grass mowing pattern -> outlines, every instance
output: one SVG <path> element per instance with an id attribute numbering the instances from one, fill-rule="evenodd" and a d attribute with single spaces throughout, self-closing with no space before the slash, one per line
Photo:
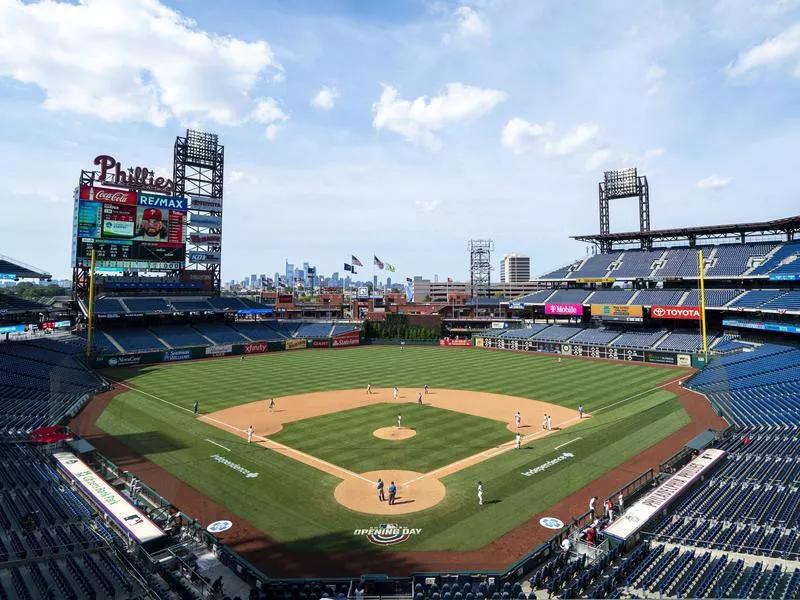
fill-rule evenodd
<path id="1" fill-rule="evenodd" d="M 197 398 L 201 414 L 260 399 L 321 390 L 396 386 L 468 389 L 521 396 L 573 407 L 581 401 L 594 418 L 531 443 L 518 452 L 509 452 L 444 478 L 448 496 L 440 505 L 427 511 L 394 519 L 400 526 L 422 527 L 424 532 L 394 550 L 436 550 L 480 548 L 688 423 L 688 417 L 671 394 L 656 387 L 678 375 L 675 371 L 642 365 L 592 361 L 548 356 L 461 349 L 371 347 L 341 350 L 286 352 L 246 357 L 245 361 L 226 359 L 147 367 L 137 370 L 110 370 L 105 374 L 116 380 L 128 378 L 138 389 L 168 401 L 170 405 L 140 392 L 126 392 L 116 397 L 98 421 L 101 428 L 277 539 L 302 550 L 325 552 L 375 547 L 351 531 L 386 521 L 347 510 L 333 502 L 333 491 L 339 479 L 253 444 L 192 418 L 191 407 Z M 562 453 L 554 447 L 578 437 L 584 438 L 567 446 L 576 457 L 530 478 L 520 473 Z M 250 480 L 209 458 L 218 452 L 260 476 Z M 475 482 L 480 479 L 485 483 L 486 497 L 500 502 L 478 508 L 475 495 Z M 205 440 L 213 440 L 231 449 L 229 454 Z"/>
<path id="2" fill-rule="evenodd" d="M 302 420 L 287 424 L 272 439 L 357 473 L 394 468 L 425 473 L 511 440 L 513 435 L 501 422 L 425 405 L 400 405 L 384 403 Z M 404 427 L 416 429 L 415 437 L 400 441 L 378 439 L 372 434 L 375 429 L 395 425 L 397 414 L 402 414 Z"/>

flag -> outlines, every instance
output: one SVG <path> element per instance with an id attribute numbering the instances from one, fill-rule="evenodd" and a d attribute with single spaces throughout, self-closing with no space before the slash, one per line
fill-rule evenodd
<path id="1" fill-rule="evenodd" d="M 449 283 L 453 283 L 453 279 L 449 277 L 448 276 L 447 281 L 448 285 Z"/>
<path id="2" fill-rule="evenodd" d="M 351 262 L 353 266 L 362 266 L 363 268 L 363 265 L 359 259 L 353 255 L 351 257 Z"/>
<path id="3" fill-rule="evenodd" d="M 408 284 L 412 284 L 413 282 L 412 278 L 408 278 L 407 276 L 406 281 Z"/>
<path id="4" fill-rule="evenodd" d="M 378 267 L 380 269 L 384 269 L 384 263 L 380 261 L 377 257 L 378 256 L 374 256 L 374 265 Z"/>
<path id="5" fill-rule="evenodd" d="M 349 272 L 353 272 L 353 265 L 346 263 L 344 263 L 344 271 Z"/>
<path id="6" fill-rule="evenodd" d="M 395 267 L 391 264 L 387 262 L 386 265 L 386 270 L 390 272 L 395 272 Z"/>

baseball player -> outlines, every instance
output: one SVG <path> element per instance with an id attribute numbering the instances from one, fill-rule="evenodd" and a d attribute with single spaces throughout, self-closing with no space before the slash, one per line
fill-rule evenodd
<path id="1" fill-rule="evenodd" d="M 482 481 L 478 481 L 477 486 L 478 505 L 483 505 L 483 486 Z"/>
<path id="2" fill-rule="evenodd" d="M 403 416 L 399 415 L 397 417 L 397 428 L 400 429 L 402 428 L 402 417 Z"/>
<path id="3" fill-rule="evenodd" d="M 622 492 L 620 492 L 618 496 L 618 510 L 620 514 L 624 513 L 624 496 Z"/>
<path id="4" fill-rule="evenodd" d="M 559 356 L 557 360 L 558 363 L 562 362 L 560 361 L 562 360 L 560 356 Z"/>
<path id="5" fill-rule="evenodd" d="M 583 408 L 582 404 L 579 404 L 578 409 L 579 414 L 579 418 L 582 419 L 583 415 Z"/>
<path id="6" fill-rule="evenodd" d="M 244 357 L 245 359 L 244 355 L 241 355 L 240 357 L 240 361 L 244 361 Z"/>
<path id="7" fill-rule="evenodd" d="M 552 418 L 550 414 L 546 415 L 547 423 L 547 430 L 550 431 L 552 430 Z"/>
<path id="8" fill-rule="evenodd" d="M 199 404 L 197 400 L 196 399 L 193 406 L 193 410 L 195 417 L 198 413 Z"/>
<path id="9" fill-rule="evenodd" d="M 371 388 L 371 384 L 368 384 L 367 387 L 367 394 L 371 394 L 372 393 Z"/>
<path id="10" fill-rule="evenodd" d="M 519 411 L 517 411 L 514 416 L 514 417 L 516 428 L 519 428 L 521 425 L 521 415 Z"/>
<path id="11" fill-rule="evenodd" d="M 252 425 L 249 425 L 247 431 L 247 439 L 248 443 L 251 443 L 254 432 L 254 429 Z"/>
<path id="12" fill-rule="evenodd" d="M 422 392 L 419 392 L 418 397 L 418 404 L 421 405 L 423 404 L 423 397 Z"/>
<path id="13" fill-rule="evenodd" d="M 542 426 L 542 430 L 546 430 L 547 428 L 547 415 L 545 414 L 543 418 Z"/>
<path id="14" fill-rule="evenodd" d="M 424 393 L 427 394 L 429 393 L 429 387 L 426 383 L 424 386 Z"/>
<path id="15" fill-rule="evenodd" d="M 393 390 L 393 399 L 396 400 L 397 400 L 399 396 L 399 392 L 397 387 L 395 386 Z"/>
<path id="16" fill-rule="evenodd" d="M 382 502 L 385 501 L 384 488 L 384 482 L 379 478 L 377 482 L 377 486 L 378 500 Z"/>
<path id="17" fill-rule="evenodd" d="M 275 399 L 271 397 L 268 408 L 269 412 L 273 412 L 273 411 L 276 406 Z"/>
<path id="18" fill-rule="evenodd" d="M 596 496 L 592 496 L 589 502 L 589 506 L 590 518 L 594 520 L 595 514 L 595 506 L 597 498 Z"/>
<path id="19" fill-rule="evenodd" d="M 395 483 L 391 481 L 388 489 L 389 495 L 388 503 L 393 506 L 395 502 L 396 492 L 397 489 Z"/>
<path id="20" fill-rule="evenodd" d="M 520 449 L 521 447 L 521 434 L 518 432 L 517 432 L 515 437 L 516 441 L 516 449 Z"/>

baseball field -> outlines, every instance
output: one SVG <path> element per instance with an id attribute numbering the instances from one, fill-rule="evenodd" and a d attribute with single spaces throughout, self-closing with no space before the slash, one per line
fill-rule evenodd
<path id="1" fill-rule="evenodd" d="M 665 384 L 687 374 L 681 371 L 641 365 L 480 350 L 419 347 L 362 347 L 353 349 L 286 352 L 108 371 L 104 374 L 125 390 L 114 397 L 96 422 L 102 430 L 277 541 L 302 554 L 380 549 L 367 531 L 387 522 L 403 533 L 386 538 L 385 550 L 465 550 L 481 548 L 685 426 L 690 418 Z M 378 501 L 375 488 L 378 477 L 397 486 L 396 504 Z M 477 482 L 483 483 L 483 505 L 478 505 Z M 542 428 L 545 413 L 551 415 L 551 429 Z M 577 405 L 584 406 L 584 418 L 579 418 Z M 520 412 L 520 428 L 515 424 L 515 413 Z M 254 427 L 250 444 L 246 431 Z"/>

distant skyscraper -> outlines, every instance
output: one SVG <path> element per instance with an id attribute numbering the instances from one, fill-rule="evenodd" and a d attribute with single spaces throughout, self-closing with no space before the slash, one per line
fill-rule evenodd
<path id="1" fill-rule="evenodd" d="M 526 255 L 516 254 L 506 254 L 502 261 L 501 278 L 501 282 L 508 283 L 517 283 L 530 281 L 530 257 Z"/>
<path id="2" fill-rule="evenodd" d="M 288 259 L 285 264 L 285 273 L 286 283 L 291 286 L 293 283 L 294 277 L 294 273 L 295 269 L 293 264 L 288 263 Z"/>

